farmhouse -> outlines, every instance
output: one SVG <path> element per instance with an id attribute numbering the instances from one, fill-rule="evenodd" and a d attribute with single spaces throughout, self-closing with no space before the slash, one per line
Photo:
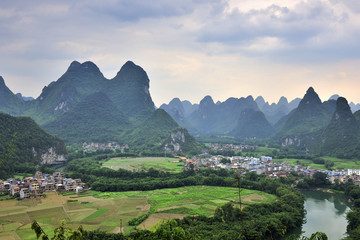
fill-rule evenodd
<path id="1" fill-rule="evenodd" d="M 81 193 L 87 190 L 86 184 L 81 181 L 81 179 L 77 179 L 65 178 L 64 173 L 56 172 L 52 175 L 43 174 L 39 171 L 37 171 L 34 177 L 28 177 L 21 179 L 9 179 L 6 181 L 0 181 L 0 192 L 8 192 L 13 196 L 18 193 L 20 194 L 20 199 L 35 198 L 42 197 L 44 192 L 51 191 L 68 192 L 72 192 Z"/>

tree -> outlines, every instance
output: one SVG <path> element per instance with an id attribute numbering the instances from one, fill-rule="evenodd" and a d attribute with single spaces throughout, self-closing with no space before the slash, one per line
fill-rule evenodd
<path id="1" fill-rule="evenodd" d="M 315 186 L 320 187 L 326 185 L 328 185 L 329 182 L 328 181 L 326 178 L 327 178 L 327 175 L 325 173 L 319 172 L 317 172 L 313 174 L 313 178 L 314 184 Z"/>
<path id="2" fill-rule="evenodd" d="M 310 237 L 309 240 L 328 240 L 328 238 L 326 234 L 322 232 L 315 232 L 317 233 L 313 233 Z"/>
<path id="3" fill-rule="evenodd" d="M 80 225 L 78 229 L 74 231 L 71 228 L 67 227 L 65 221 L 63 220 L 60 226 L 54 230 L 54 236 L 50 239 L 53 240 L 80 240 L 84 239 L 82 237 L 84 233 L 84 231 L 81 225 Z M 35 231 L 38 240 L 41 237 L 42 240 L 50 240 L 49 236 L 48 236 L 37 222 L 38 221 L 34 220 L 31 226 L 31 229 Z"/>
<path id="4" fill-rule="evenodd" d="M 294 235 L 287 238 L 285 239 L 288 240 L 328 240 L 328 238 L 326 234 L 322 232 L 315 232 L 317 233 L 313 233 L 309 238 L 304 236 L 298 236 Z"/>
<path id="5" fill-rule="evenodd" d="M 157 226 L 155 231 L 155 235 L 157 239 L 165 239 L 178 240 L 182 240 L 191 239 L 191 238 L 188 232 L 185 231 L 182 227 L 178 226 L 178 222 L 175 220 L 167 220 L 169 221 L 162 222 Z"/>
<path id="6" fill-rule="evenodd" d="M 230 159 L 224 158 L 222 158 L 220 162 L 224 164 L 231 163 Z"/>

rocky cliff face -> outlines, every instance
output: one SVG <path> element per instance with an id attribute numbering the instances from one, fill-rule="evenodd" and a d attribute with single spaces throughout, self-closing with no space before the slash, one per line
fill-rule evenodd
<path id="1" fill-rule="evenodd" d="M 66 162 L 67 162 L 66 155 L 64 154 L 58 154 L 55 147 L 50 147 L 47 151 L 41 154 L 40 153 L 40 158 L 39 165 L 53 165 L 62 164 Z M 38 157 L 39 155 L 35 149 L 34 148 L 32 149 L 34 156 L 34 157 Z"/>
<path id="2" fill-rule="evenodd" d="M 162 149 L 168 152 L 176 154 L 181 153 L 187 153 L 198 154 L 201 150 L 203 146 L 198 142 L 195 140 L 193 136 L 191 136 L 185 128 L 178 127 L 172 131 L 171 132 L 169 136 L 162 146 Z"/>
<path id="3" fill-rule="evenodd" d="M 182 143 L 185 143 L 185 133 L 180 129 L 179 129 L 172 132 L 171 132 L 169 140 L 166 144 L 165 142 L 165 151 L 168 152 L 175 153 L 180 152 L 182 151 L 181 146 Z"/>
<path id="4" fill-rule="evenodd" d="M 290 146 L 300 146 L 301 143 L 301 139 L 296 136 L 292 138 L 290 137 L 286 137 L 288 138 L 283 139 L 281 144 L 283 147 Z"/>

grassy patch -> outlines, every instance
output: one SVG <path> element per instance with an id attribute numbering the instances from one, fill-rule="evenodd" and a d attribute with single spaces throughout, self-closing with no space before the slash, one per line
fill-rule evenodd
<path id="1" fill-rule="evenodd" d="M 123 169 L 140 171 L 138 170 L 146 170 L 150 168 L 154 168 L 154 169 L 162 171 L 177 172 L 181 172 L 183 167 L 183 163 L 179 162 L 180 161 L 176 158 L 154 157 L 147 157 L 143 158 L 113 158 L 105 162 L 104 162 L 102 166 L 116 170 L 121 168 Z"/>
<path id="2" fill-rule="evenodd" d="M 268 156 L 270 155 L 271 157 L 273 154 L 274 149 L 275 151 L 278 149 L 274 148 L 262 147 L 259 146 L 255 151 L 255 155 L 257 155 L 253 157 Z"/>
<path id="3" fill-rule="evenodd" d="M 325 160 L 329 160 L 333 162 L 334 162 L 334 167 L 333 165 L 332 169 L 360 169 L 360 163 L 358 160 L 352 159 L 343 159 L 332 157 L 319 157 Z M 327 170 L 327 169 L 324 164 L 316 164 L 312 162 L 314 161 L 307 159 L 303 159 L 286 158 L 282 159 L 277 159 L 273 161 L 278 162 L 288 162 L 292 165 L 309 166 L 313 168 Z"/>
<path id="4" fill-rule="evenodd" d="M 74 195 L 77 193 L 71 192 L 61 192 L 63 193 L 59 193 L 64 196 Z"/>
<path id="5" fill-rule="evenodd" d="M 3 195 L 1 196 L 0 197 L 0 201 L 4 200 L 8 200 L 13 198 L 9 195 Z"/>
<path id="6" fill-rule="evenodd" d="M 33 176 L 35 174 L 27 173 L 16 173 L 18 174 L 14 175 L 14 178 L 22 178 L 20 179 Z"/>
<path id="7" fill-rule="evenodd" d="M 100 209 L 98 210 L 94 213 L 84 219 L 85 220 L 93 219 L 98 217 L 102 214 L 108 211 L 110 209 L 103 208 L 105 209 Z"/>
<path id="8" fill-rule="evenodd" d="M 106 198 L 112 198 L 129 197 L 133 198 L 138 197 L 147 197 L 152 208 L 156 210 L 156 212 L 162 212 L 181 213 L 197 215 L 204 215 L 209 216 L 213 214 L 215 208 L 224 204 L 230 201 L 238 201 L 238 188 L 222 187 L 200 186 L 191 186 L 189 187 L 182 187 L 178 188 L 162 189 L 150 191 L 117 192 L 100 193 L 94 194 L 95 197 Z M 259 199 L 260 202 L 270 202 L 277 198 L 276 196 L 255 190 L 242 189 L 241 195 L 244 200 L 244 204 L 251 204 L 255 202 L 254 199 Z M 179 208 L 183 210 L 183 213 L 178 209 L 174 209 Z"/>

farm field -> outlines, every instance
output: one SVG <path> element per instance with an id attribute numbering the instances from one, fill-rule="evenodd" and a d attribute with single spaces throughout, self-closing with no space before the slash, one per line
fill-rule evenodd
<path id="1" fill-rule="evenodd" d="M 216 208 L 231 200 L 238 201 L 238 188 L 200 186 L 192 186 L 178 188 L 157 190 L 140 192 L 141 191 L 127 192 L 108 192 L 104 193 L 100 192 L 90 191 L 91 196 L 87 195 L 83 196 L 71 195 L 63 196 L 53 192 L 48 192 L 46 198 L 40 199 L 29 199 L 20 201 L 14 200 L 8 200 L 0 201 L 0 240 L 5 239 L 36 239 L 34 233 L 30 227 L 32 220 L 36 219 L 46 232 L 50 235 L 55 227 L 58 227 L 63 219 L 67 220 L 67 225 L 75 230 L 80 224 L 87 230 L 93 230 L 98 229 L 109 232 L 120 232 L 120 221 L 122 221 L 122 232 L 130 232 L 135 227 L 129 226 L 127 222 L 131 219 L 145 214 L 151 211 L 153 214 L 148 217 L 139 227 L 148 229 L 162 219 L 167 218 L 179 218 L 189 215 L 203 214 L 208 216 L 213 214 Z M 253 203 L 274 201 L 276 196 L 257 191 L 244 189 L 241 192 L 244 205 Z"/>
<path id="2" fill-rule="evenodd" d="M 343 159 L 332 157 L 319 157 L 325 160 L 329 160 L 333 162 L 334 162 L 334 166 L 331 168 L 336 169 L 358 169 L 360 168 L 360 164 L 359 162 L 352 159 Z M 278 162 L 288 162 L 292 165 L 294 165 L 309 166 L 313 168 L 326 170 L 327 169 L 324 164 L 316 164 L 311 161 L 312 160 L 306 159 L 293 159 L 285 158 L 283 159 L 276 159 L 273 161 Z"/>
<path id="3" fill-rule="evenodd" d="M 105 162 L 104 161 L 102 166 L 116 170 L 120 169 L 120 168 L 128 170 L 146 170 L 150 168 L 153 168 L 157 170 L 166 171 L 175 173 L 177 172 L 181 172 L 184 164 L 176 158 L 160 157 L 146 157 L 142 158 L 113 158 Z"/>
<path id="4" fill-rule="evenodd" d="M 238 188 L 205 186 L 190 186 L 188 187 L 173 188 L 165 189 L 161 189 L 149 191 L 117 192 L 94 192 L 94 197 L 115 199 L 120 197 L 147 198 L 152 209 L 159 213 L 172 213 L 176 214 L 201 215 L 209 216 L 213 214 L 216 208 L 230 201 L 238 201 Z M 242 189 L 241 192 L 242 199 L 245 205 L 258 202 L 270 202 L 277 198 L 276 196 L 255 190 Z"/>

